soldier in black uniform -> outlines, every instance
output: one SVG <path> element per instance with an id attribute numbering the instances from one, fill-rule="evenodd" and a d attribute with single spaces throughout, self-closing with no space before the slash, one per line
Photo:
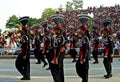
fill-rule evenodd
<path id="1" fill-rule="evenodd" d="M 113 21 L 109 19 L 105 19 L 103 20 L 102 21 L 102 25 L 104 26 L 103 33 L 103 37 L 104 51 L 104 58 L 103 62 L 105 69 L 107 73 L 108 74 L 104 75 L 105 78 L 109 78 L 112 77 L 112 68 L 111 64 L 113 59 L 113 45 L 114 45 L 112 36 L 110 34 L 110 27 L 107 26 L 110 25 L 112 22 Z"/>
<path id="2" fill-rule="evenodd" d="M 73 62 L 76 62 L 77 50 L 76 52 L 75 45 L 77 41 L 77 37 L 74 33 L 70 32 L 69 38 L 70 44 L 70 49 L 69 53 L 73 59 L 72 63 Z M 72 30 L 71 29 L 71 31 L 72 31 Z"/>
<path id="3" fill-rule="evenodd" d="M 92 54 L 95 61 L 95 62 L 92 63 L 95 64 L 99 63 L 98 60 L 98 53 L 99 41 L 99 33 L 98 35 L 99 31 L 98 33 L 98 27 L 97 26 L 93 26 L 93 34 L 92 38 L 93 36 L 92 45 Z"/>
<path id="4" fill-rule="evenodd" d="M 82 82 L 88 82 L 88 76 L 89 62 L 88 49 L 89 51 L 89 39 L 86 33 L 88 33 L 85 31 L 88 31 L 88 27 L 89 28 L 87 24 L 87 20 L 88 21 L 90 17 L 84 14 L 81 14 L 78 16 L 80 21 L 82 24 L 80 27 L 80 31 L 79 34 L 81 34 L 81 38 L 78 38 L 81 40 L 77 43 L 75 44 L 77 44 L 76 48 L 77 46 L 80 50 L 79 55 L 79 57 L 76 64 L 76 71 L 78 75 L 78 76 L 82 78 Z"/>
<path id="5" fill-rule="evenodd" d="M 47 23 L 48 22 L 44 23 L 43 28 L 44 26 L 44 37 L 43 35 L 44 48 L 43 52 L 46 57 L 49 64 L 49 67 L 45 70 L 49 70 L 50 69 L 50 65 L 52 58 L 51 59 L 50 49 L 51 39 L 50 34 L 50 30 L 47 24 Z"/>
<path id="6" fill-rule="evenodd" d="M 16 60 L 15 64 L 17 69 L 23 76 L 21 79 L 22 80 L 30 80 L 30 49 L 29 42 L 29 38 L 27 34 L 28 34 L 28 29 L 27 31 L 28 27 L 27 28 L 26 24 L 28 21 L 29 17 L 25 16 L 26 17 L 22 17 L 20 20 L 20 21 L 22 24 L 23 25 L 22 30 L 22 36 L 20 42 L 21 43 L 20 52 Z"/>
<path id="7" fill-rule="evenodd" d="M 40 38 L 38 30 L 35 30 L 35 35 L 34 48 L 34 53 L 35 57 L 37 60 L 36 64 L 40 64 L 41 63 L 40 56 L 41 55 L 40 52 Z"/>
<path id="8" fill-rule="evenodd" d="M 55 33 L 56 35 L 54 37 L 54 44 L 53 42 L 54 52 L 53 57 L 51 62 L 51 66 L 49 67 L 51 67 L 51 71 L 53 78 L 54 82 L 64 82 L 64 75 L 63 62 L 65 51 L 64 46 L 65 40 L 62 34 L 62 30 L 63 28 L 61 24 L 59 23 L 60 21 L 61 19 L 62 21 L 63 15 L 59 14 L 55 14 L 55 15 L 50 18 L 52 18 L 55 23 L 56 21 L 56 25 L 54 27 Z"/>

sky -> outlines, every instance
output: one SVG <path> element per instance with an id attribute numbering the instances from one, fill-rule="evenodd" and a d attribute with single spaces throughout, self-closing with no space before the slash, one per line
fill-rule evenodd
<path id="1" fill-rule="evenodd" d="M 73 2 L 71 1 L 73 0 L 0 0 L 0 29 L 4 29 L 5 27 L 5 25 L 7 21 L 12 15 L 16 15 L 17 17 L 28 16 L 32 17 L 33 18 L 40 18 L 42 13 L 45 8 L 51 8 L 55 9 L 60 7 L 58 6 L 62 5 L 63 8 L 65 8 L 65 5 L 67 1 Z M 85 9 L 89 6 L 94 6 L 99 7 L 100 5 L 107 6 L 114 6 L 116 4 L 120 4 L 120 0 L 83 0 L 84 4 L 83 3 L 83 8 Z"/>

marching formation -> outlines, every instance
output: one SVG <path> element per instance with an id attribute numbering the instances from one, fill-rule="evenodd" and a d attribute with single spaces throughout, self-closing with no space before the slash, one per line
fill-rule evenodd
<path id="1" fill-rule="evenodd" d="M 46 69 L 51 71 L 51 74 L 53 77 L 54 82 L 64 82 L 64 58 L 66 54 L 70 54 L 70 55 L 73 59 L 72 63 L 73 62 L 76 62 L 76 72 L 78 75 L 82 80 L 82 82 L 88 82 L 88 76 L 89 64 L 90 54 L 89 56 L 90 51 L 92 51 L 93 57 L 95 61 L 96 62 L 92 62 L 95 64 L 99 63 L 98 59 L 98 55 L 99 43 L 100 43 L 98 31 L 99 31 L 97 26 L 93 26 L 91 31 L 89 21 L 91 17 L 86 14 L 79 14 L 78 16 L 78 20 L 80 23 L 78 27 L 79 28 L 72 27 L 74 26 L 69 26 L 68 28 L 64 27 L 63 20 L 65 18 L 64 15 L 57 13 L 57 14 L 50 16 L 51 20 L 46 20 L 40 23 L 40 27 L 35 30 L 35 34 L 34 49 L 34 54 L 37 60 L 37 64 L 39 64 L 42 62 L 44 63 L 43 68 L 47 65 L 49 65 L 50 66 Z M 29 39 L 30 39 L 29 35 L 29 31 L 26 25 L 29 19 L 28 17 L 24 17 L 20 19 L 21 24 L 22 22 L 23 27 L 22 32 L 23 30 L 23 34 L 21 38 L 21 45 L 20 52 L 16 60 L 16 67 L 18 70 L 23 76 L 24 77 L 20 79 L 23 80 L 30 80 L 30 61 L 29 63 L 30 57 L 30 52 Z M 112 77 L 112 65 L 111 65 L 113 58 L 113 54 L 114 42 L 110 32 L 111 31 L 109 26 L 112 22 L 112 20 L 110 19 L 104 19 L 101 21 L 101 25 L 102 25 L 104 29 L 101 35 L 102 35 L 102 41 L 104 48 L 104 58 L 103 63 L 107 74 L 103 76 L 106 78 L 108 78 Z M 118 31 L 116 36 L 120 39 L 120 31 Z M 89 32 L 92 32 L 92 36 L 90 36 Z M 91 40 L 92 37 L 92 42 L 90 42 Z M 92 45 L 92 48 L 89 46 Z M 76 49 L 77 47 L 78 51 Z M 45 59 L 46 57 L 47 61 Z"/>

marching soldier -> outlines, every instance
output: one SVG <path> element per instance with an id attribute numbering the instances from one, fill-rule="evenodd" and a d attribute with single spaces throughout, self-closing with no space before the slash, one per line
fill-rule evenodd
<path id="1" fill-rule="evenodd" d="M 27 34 L 28 32 L 27 28 L 28 28 L 26 25 L 29 19 L 30 18 L 26 16 L 21 18 L 20 17 L 20 22 L 21 22 L 23 26 L 22 29 L 22 36 L 20 42 L 21 43 L 20 52 L 16 60 L 15 64 L 17 69 L 23 76 L 21 79 L 22 80 L 30 80 L 30 60 L 29 62 L 30 56 L 30 49 L 29 42 L 29 38 Z"/>
<path id="2" fill-rule="evenodd" d="M 38 32 L 38 30 L 35 32 L 39 34 L 36 35 L 34 46 L 35 49 L 34 50 L 35 57 L 37 58 L 38 62 L 35 64 L 40 64 L 42 60 L 43 64 L 44 62 L 43 69 L 47 64 L 47 63 L 44 57 L 43 48 L 41 45 L 43 41 L 42 42 L 43 36 L 41 36 Z"/>
<path id="3" fill-rule="evenodd" d="M 79 57 L 76 64 L 76 71 L 78 75 L 78 76 L 82 78 L 82 82 L 88 82 L 88 76 L 89 62 L 88 49 L 89 51 L 89 39 L 86 33 L 88 32 L 88 28 L 89 28 L 87 24 L 88 21 L 90 17 L 85 14 L 82 14 L 78 15 L 79 19 L 82 24 L 80 27 L 80 31 L 79 34 L 81 34 L 81 38 L 78 39 L 82 39 L 77 43 L 75 44 L 77 44 L 76 48 L 77 46 L 80 50 L 79 55 Z"/>
<path id="4" fill-rule="evenodd" d="M 63 28 L 61 24 L 60 24 L 62 20 L 63 16 L 64 15 L 58 14 L 54 14 L 56 15 L 51 16 L 52 20 L 57 24 L 54 26 L 54 28 L 56 36 L 54 36 L 54 44 L 53 42 L 54 52 L 53 57 L 51 63 L 51 71 L 53 78 L 54 82 L 64 82 L 64 75 L 63 62 L 65 51 L 64 46 L 65 40 L 62 34 L 63 29 L 62 31 Z"/>
<path id="5" fill-rule="evenodd" d="M 41 55 L 40 52 L 40 37 L 38 31 L 39 30 L 35 30 L 35 35 L 34 48 L 34 53 L 35 57 L 37 60 L 36 64 L 40 64 L 41 63 L 40 56 Z"/>
<path id="6" fill-rule="evenodd" d="M 40 60 L 44 63 L 43 68 L 48 65 L 47 64 L 47 63 L 44 56 L 44 48 L 45 50 L 44 45 L 44 34 L 41 33 L 39 36 L 40 36 L 40 49 L 39 54 L 40 52 L 39 56 L 40 54 Z"/>
<path id="7" fill-rule="evenodd" d="M 46 69 L 49 70 L 50 68 L 50 64 L 52 59 L 51 58 L 50 49 L 51 39 L 49 31 L 50 33 L 50 29 L 49 29 L 47 21 L 44 21 L 43 28 L 44 26 L 44 32 L 43 41 L 44 43 L 43 52 L 46 57 L 49 64 L 49 67 Z"/>
<path id="8" fill-rule="evenodd" d="M 70 32 L 70 35 L 68 37 L 70 42 L 70 50 L 69 53 L 70 55 L 73 58 L 73 61 L 72 62 L 76 62 L 76 55 L 77 55 L 77 51 L 75 50 L 75 45 L 77 41 L 77 36 L 74 33 Z M 71 30 L 72 31 L 72 30 Z"/>
<path id="9" fill-rule="evenodd" d="M 104 51 L 104 58 L 103 62 L 105 69 L 107 73 L 108 74 L 104 75 L 105 78 L 109 78 L 112 77 L 112 68 L 111 64 L 113 59 L 113 46 L 114 42 L 113 44 L 113 39 L 111 35 L 110 34 L 110 27 L 108 27 L 112 22 L 113 21 L 109 19 L 106 19 L 102 20 L 102 25 L 104 26 L 103 33 L 103 37 Z"/>
<path id="10" fill-rule="evenodd" d="M 98 27 L 97 26 L 93 26 L 93 34 L 92 47 L 92 54 L 95 61 L 95 62 L 92 63 L 95 64 L 99 63 L 98 60 L 98 53 L 99 41 L 99 33 L 98 35 L 99 31 L 98 33 Z"/>

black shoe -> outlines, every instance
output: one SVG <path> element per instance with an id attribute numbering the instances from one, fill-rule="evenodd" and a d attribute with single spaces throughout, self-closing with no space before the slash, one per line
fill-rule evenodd
<path id="1" fill-rule="evenodd" d="M 90 61 L 93 61 L 91 60 L 93 59 L 89 58 Z"/>
<path id="2" fill-rule="evenodd" d="M 36 62 L 36 64 L 42 64 L 40 62 Z"/>
<path id="3" fill-rule="evenodd" d="M 98 64 L 100 62 L 93 62 L 93 64 Z"/>
<path id="4" fill-rule="evenodd" d="M 77 60 L 73 60 L 72 62 L 75 63 L 73 62 L 77 62 Z"/>
<path id="5" fill-rule="evenodd" d="M 46 69 L 46 70 L 50 70 L 50 67 Z"/>
<path id="6" fill-rule="evenodd" d="M 20 79 L 22 80 L 30 80 L 30 77 L 24 77 L 22 78 Z"/>
<path id="7" fill-rule="evenodd" d="M 47 64 L 47 63 L 44 63 L 43 68 L 48 65 Z"/>
<path id="8" fill-rule="evenodd" d="M 106 79 L 112 77 L 112 74 L 107 75 L 109 74 L 103 76 L 106 78 Z"/>

